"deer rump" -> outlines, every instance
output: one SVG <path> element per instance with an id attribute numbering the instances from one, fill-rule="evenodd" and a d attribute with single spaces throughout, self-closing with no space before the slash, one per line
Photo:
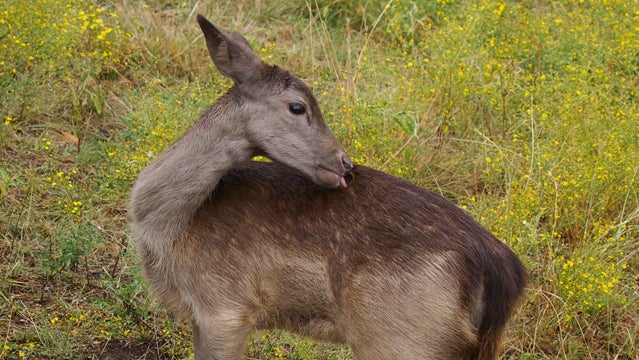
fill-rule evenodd
<path id="1" fill-rule="evenodd" d="M 247 162 L 226 174 L 174 244 L 170 264 L 159 264 L 165 271 L 148 271 L 158 260 L 143 256 L 151 286 L 168 307 L 180 310 L 196 322 L 208 313 L 251 328 L 282 328 L 317 339 L 348 343 L 359 357 L 372 359 L 423 358 L 424 354 L 448 354 L 448 358 L 491 358 L 496 356 L 500 334 L 523 289 L 524 270 L 519 260 L 507 247 L 455 205 L 434 193 L 370 168 L 358 165 L 353 169 L 354 180 L 347 189 L 326 189 L 316 185 L 298 172 L 278 163 Z"/>

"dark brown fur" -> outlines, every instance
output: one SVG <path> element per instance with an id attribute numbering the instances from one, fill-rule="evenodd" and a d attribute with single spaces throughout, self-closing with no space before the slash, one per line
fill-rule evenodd
<path id="1" fill-rule="evenodd" d="M 276 69 L 266 69 L 250 58 L 237 70 L 227 60 L 233 56 L 217 53 L 220 43 L 228 42 L 251 56 L 237 36 L 214 35 L 203 18 L 198 20 L 207 36 L 211 56 L 223 73 L 235 79 L 237 85 L 179 140 L 142 172 L 132 192 L 131 213 L 133 234 L 150 287 L 165 306 L 193 321 L 196 359 L 240 359 L 248 334 L 255 329 L 283 328 L 309 337 L 350 344 L 358 360 L 390 359 L 496 359 L 503 329 L 525 287 L 525 270 L 515 254 L 458 207 L 434 193 L 375 170 L 360 166 L 353 168 L 354 181 L 345 189 L 337 188 L 323 168 L 345 175 L 351 164 L 324 123 L 310 91 L 294 77 L 295 86 L 273 85 L 278 81 L 290 82 L 289 73 Z M 312 137 L 303 134 L 305 127 L 295 133 L 281 133 L 281 139 L 261 138 L 257 130 L 291 117 L 276 104 L 286 104 L 287 91 L 309 103 L 308 127 Z M 254 113 L 256 105 L 244 105 L 243 93 L 256 86 L 272 111 Z M 246 162 L 256 153 L 265 153 L 286 164 Z M 239 76 L 237 72 L 247 65 L 258 67 Z M 282 77 L 273 79 L 272 71 L 281 71 Z"/>

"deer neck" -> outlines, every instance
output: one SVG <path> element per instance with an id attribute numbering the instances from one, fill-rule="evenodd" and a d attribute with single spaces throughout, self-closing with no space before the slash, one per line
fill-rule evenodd
<path id="1" fill-rule="evenodd" d="M 209 197 L 223 176 L 236 165 L 247 161 L 255 154 L 250 142 L 242 132 L 240 125 L 245 121 L 240 105 L 229 93 L 218 100 L 207 113 L 184 134 L 179 140 L 160 155 L 140 173 L 131 193 L 130 209 L 133 233 L 141 239 L 148 239 L 154 243 L 148 247 L 161 247 L 172 243 L 181 233 L 205 200 Z"/>

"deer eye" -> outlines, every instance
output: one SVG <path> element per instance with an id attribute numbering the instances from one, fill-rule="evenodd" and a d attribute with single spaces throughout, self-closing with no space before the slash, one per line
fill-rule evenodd
<path id="1" fill-rule="evenodd" d="M 294 102 L 289 104 L 289 111 L 294 114 L 296 115 L 300 115 L 305 114 L 306 110 L 304 105 L 302 103 Z"/>

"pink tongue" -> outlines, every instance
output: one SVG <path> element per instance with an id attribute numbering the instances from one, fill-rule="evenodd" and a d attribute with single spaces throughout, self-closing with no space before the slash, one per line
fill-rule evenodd
<path id="1" fill-rule="evenodd" d="M 341 188 L 347 188 L 347 186 L 348 186 L 344 177 L 340 177 L 340 182 L 339 184 Z"/>

